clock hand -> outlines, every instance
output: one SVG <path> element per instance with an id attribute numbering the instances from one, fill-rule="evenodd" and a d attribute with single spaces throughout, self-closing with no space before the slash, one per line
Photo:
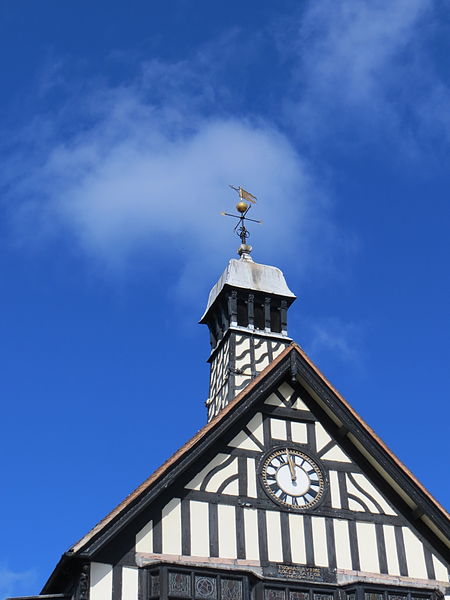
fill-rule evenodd
<path id="1" fill-rule="evenodd" d="M 296 473 L 295 468 L 294 461 L 293 461 L 288 449 L 286 449 L 286 453 L 287 455 L 290 472 L 292 481 L 295 482 L 296 480 Z"/>

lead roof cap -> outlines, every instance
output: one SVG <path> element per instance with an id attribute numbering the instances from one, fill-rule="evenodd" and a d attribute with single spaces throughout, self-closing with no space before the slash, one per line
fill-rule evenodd
<path id="1" fill-rule="evenodd" d="M 206 315 L 225 286 L 235 287 L 284 297 L 290 299 L 290 304 L 294 301 L 296 297 L 288 287 L 282 271 L 276 267 L 255 263 L 250 256 L 243 254 L 240 259 L 231 259 L 223 273 L 210 292 L 206 309 L 199 323 L 204 323 Z"/>

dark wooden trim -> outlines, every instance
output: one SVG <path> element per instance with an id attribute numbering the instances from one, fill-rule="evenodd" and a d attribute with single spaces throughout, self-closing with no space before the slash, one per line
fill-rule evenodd
<path id="1" fill-rule="evenodd" d="M 150 592 L 148 584 L 150 575 L 148 570 L 140 568 L 138 571 L 138 600 L 147 600 L 149 597 L 149 592 Z"/>
<path id="2" fill-rule="evenodd" d="M 262 562 L 268 562 L 268 549 L 267 532 L 267 528 L 266 515 L 265 510 L 258 509 L 257 515 L 258 525 L 259 549 L 260 557 Z"/>
<path id="3" fill-rule="evenodd" d="M 348 510 L 349 508 L 347 491 L 346 482 L 345 476 L 346 476 L 345 472 L 339 471 L 337 472 L 338 480 L 338 484 L 340 496 L 340 499 L 342 508 Z"/>
<path id="4" fill-rule="evenodd" d="M 356 524 L 356 521 L 349 521 L 348 525 L 349 531 L 350 552 L 351 556 L 352 564 L 352 569 L 360 572 L 360 563 L 358 543 Z"/>
<path id="5" fill-rule="evenodd" d="M 303 410 L 299 410 L 290 408 L 281 407 L 268 404 L 263 404 L 260 410 L 264 413 L 274 417 L 285 418 L 295 421 L 308 423 L 310 422 L 314 422 L 317 420 L 311 412 Z"/>
<path id="6" fill-rule="evenodd" d="M 205 476 L 200 486 L 200 491 L 205 491 L 208 484 L 211 479 L 216 474 L 231 464 L 235 458 L 234 456 L 228 456 L 225 460 L 215 467 L 208 472 Z"/>
<path id="7" fill-rule="evenodd" d="M 271 446 L 273 442 L 271 436 L 270 417 L 266 414 L 262 413 L 263 436 L 264 441 L 264 445 L 263 452 L 267 450 L 267 448 Z"/>
<path id="8" fill-rule="evenodd" d="M 400 575 L 403 576 L 408 576 L 408 571 L 404 541 L 402 527 L 396 526 L 394 529 L 397 549 L 397 553 L 399 565 Z"/>
<path id="9" fill-rule="evenodd" d="M 290 420 L 286 420 L 285 422 L 286 426 L 286 433 L 287 441 L 290 443 L 292 443 L 292 423 Z"/>
<path id="10" fill-rule="evenodd" d="M 347 495 L 348 500 L 352 500 L 361 506 L 365 512 L 369 513 L 372 511 L 370 511 L 368 506 L 363 500 L 348 492 Z M 354 512 L 358 512 L 360 511 L 356 511 Z"/>
<path id="11" fill-rule="evenodd" d="M 341 472 L 354 473 L 360 474 L 362 472 L 358 465 L 353 463 L 343 462 L 332 460 L 325 459 L 321 458 L 322 465 L 325 465 L 328 470 L 333 470 Z"/>
<path id="12" fill-rule="evenodd" d="M 384 512 L 380 504 L 366 491 L 360 486 L 353 476 L 353 473 L 349 472 L 348 477 L 351 482 L 357 490 L 373 503 L 381 515 Z M 368 507 L 369 512 L 373 512 L 369 509 Z"/>
<path id="13" fill-rule="evenodd" d="M 375 523 L 375 527 L 378 553 L 380 572 L 383 574 L 387 574 L 388 570 L 385 539 L 383 525 L 379 523 Z"/>
<path id="14" fill-rule="evenodd" d="M 307 425 L 307 436 L 308 444 L 311 450 L 315 453 L 317 452 L 316 433 L 315 427 L 315 423 L 308 422 Z"/>
<path id="15" fill-rule="evenodd" d="M 236 543 L 237 559 L 246 559 L 245 538 L 245 534 L 244 515 L 242 506 L 238 506 L 235 510 L 235 515 L 236 539 Z"/>
<path id="16" fill-rule="evenodd" d="M 334 530 L 333 522 L 332 518 L 327 517 L 325 520 L 326 535 L 327 543 L 327 549 L 329 565 L 330 568 L 337 568 L 336 551 L 336 546 Z"/>
<path id="17" fill-rule="evenodd" d="M 282 542 L 283 562 L 286 563 L 292 563 L 291 548 L 290 535 L 289 518 L 289 514 L 285 512 L 280 512 L 280 518 L 281 538 Z"/>
<path id="18" fill-rule="evenodd" d="M 345 509 L 335 509 L 326 505 L 325 502 L 316 507 L 310 508 L 303 511 L 294 511 L 288 507 L 279 504 L 275 504 L 268 496 L 261 494 L 258 498 L 235 495 L 220 494 L 211 492 L 202 492 L 195 490 L 191 490 L 186 493 L 186 499 L 217 504 L 240 506 L 244 505 L 255 508 L 260 508 L 266 510 L 274 510 L 275 508 L 281 512 L 285 512 L 304 515 L 309 514 L 313 516 L 327 517 L 344 520 L 353 521 L 358 521 L 400 526 L 405 524 L 403 517 L 391 515 L 381 515 L 374 513 L 357 512 Z M 257 477 L 257 482 L 258 489 L 260 484 L 258 474 Z"/>
<path id="19" fill-rule="evenodd" d="M 305 540 L 306 559 L 307 565 L 315 565 L 314 552 L 314 543 L 312 531 L 312 526 L 311 515 L 305 514 L 303 519 Z"/>
<path id="20" fill-rule="evenodd" d="M 245 426 L 242 429 L 251 440 L 254 443 L 259 447 L 262 452 L 266 449 L 265 448 L 264 446 L 248 428 L 249 427 Z M 264 421 L 264 416 L 263 419 Z"/>
<path id="21" fill-rule="evenodd" d="M 112 578 L 112 600 L 122 600 L 122 565 L 120 564 L 113 567 Z"/>
<path id="22" fill-rule="evenodd" d="M 152 531 L 153 537 L 153 552 L 157 554 L 162 552 L 162 511 L 160 507 L 154 514 Z"/>
<path id="23" fill-rule="evenodd" d="M 181 533 L 182 551 L 182 555 L 189 556 L 191 553 L 191 529 L 190 506 L 190 501 L 184 497 L 181 501 Z"/>
<path id="24" fill-rule="evenodd" d="M 210 557 L 219 557 L 218 540 L 218 508 L 217 504 L 209 504 L 209 531 L 210 553 Z"/>
<path id="25" fill-rule="evenodd" d="M 239 475 L 238 484 L 238 492 L 240 497 L 248 497 L 247 464 L 247 457 L 238 454 L 238 477 Z"/>
<path id="26" fill-rule="evenodd" d="M 424 545 L 423 544 L 425 563 L 426 565 L 427 575 L 429 579 L 434 580 L 436 579 L 435 570 L 432 557 L 432 554 L 428 548 Z"/>
<path id="27" fill-rule="evenodd" d="M 331 439 L 329 442 L 318 451 L 318 456 L 321 457 L 324 455 L 335 446 L 337 446 L 338 445 L 334 439 Z"/>
<path id="28" fill-rule="evenodd" d="M 218 494 L 223 494 L 227 486 L 234 481 L 238 480 L 239 483 L 239 475 L 237 474 L 233 474 L 224 480 L 218 488 L 217 491 Z"/>

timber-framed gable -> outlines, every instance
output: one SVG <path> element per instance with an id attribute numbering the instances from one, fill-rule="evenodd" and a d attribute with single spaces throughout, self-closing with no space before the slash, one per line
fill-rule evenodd
<path id="1" fill-rule="evenodd" d="M 238 574 L 243 587 L 268 600 L 294 600 L 301 591 L 314 599 L 328 586 L 327 594 L 345 593 L 369 600 L 364 594 L 398 595 L 407 600 L 421 587 L 425 598 L 431 598 L 433 586 L 448 581 L 448 549 L 443 538 L 449 537 L 447 515 L 329 384 L 297 345 L 292 344 L 247 386 L 245 390 L 106 519 L 64 556 L 60 570 L 74 563 L 74 577 L 83 564 L 110 565 L 114 590 L 121 589 L 123 577 L 136 577 L 144 599 L 151 598 L 151 578 L 157 576 L 161 590 L 169 597 L 169 581 L 173 573 L 184 574 L 190 581 L 191 590 L 205 569 L 215 569 L 217 590 L 221 586 L 220 571 L 229 572 L 232 564 L 234 581 Z M 272 451 L 286 446 L 304 453 L 320 464 L 324 474 L 323 498 L 314 508 L 301 511 L 273 502 L 262 484 L 261 471 L 264 458 Z M 44 589 L 45 594 L 54 591 L 63 575 L 58 567 Z M 311 584 L 305 592 L 305 580 Z"/>

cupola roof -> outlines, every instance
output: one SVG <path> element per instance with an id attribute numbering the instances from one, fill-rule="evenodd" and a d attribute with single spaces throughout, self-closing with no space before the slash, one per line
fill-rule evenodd
<path id="1" fill-rule="evenodd" d="M 221 276 L 210 292 L 206 309 L 199 323 L 204 323 L 207 314 L 222 290 L 227 286 L 231 287 L 244 289 L 283 297 L 290 300 L 289 305 L 296 299 L 295 294 L 289 289 L 282 271 L 276 267 L 255 263 L 249 255 L 243 254 L 240 259 L 231 259 Z"/>

